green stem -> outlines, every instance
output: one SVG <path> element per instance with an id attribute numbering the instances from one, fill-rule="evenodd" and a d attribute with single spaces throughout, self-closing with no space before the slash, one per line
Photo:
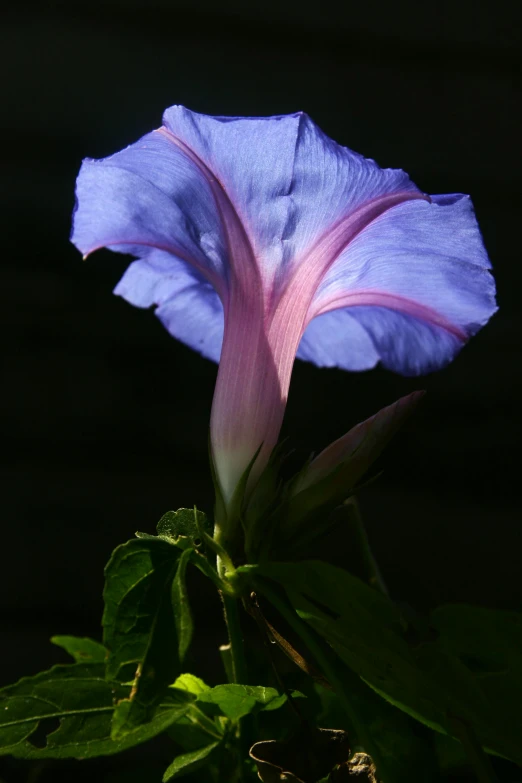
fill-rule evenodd
<path id="1" fill-rule="evenodd" d="M 222 734 L 219 734 L 213 721 L 200 709 L 194 705 L 191 705 L 189 716 L 193 722 L 197 725 L 204 731 L 215 739 L 221 741 L 223 738 Z"/>
<path id="2" fill-rule="evenodd" d="M 238 684 L 247 684 L 246 666 L 243 637 L 240 623 L 239 612 L 239 600 L 221 592 L 225 621 L 227 626 L 230 646 L 232 682 Z"/>
<path id="3" fill-rule="evenodd" d="M 389 594 L 370 546 L 367 534 L 356 497 L 349 498 L 344 504 L 351 507 L 357 541 L 361 555 L 367 574 L 368 581 L 371 586 L 380 590 L 384 595 L 388 596 Z"/>
<path id="4" fill-rule="evenodd" d="M 479 783 L 498 783 L 498 779 L 489 758 L 482 747 L 471 727 L 455 718 L 451 720 L 452 728 L 456 737 L 460 740 Z"/>
<path id="5" fill-rule="evenodd" d="M 330 654 L 313 632 L 291 607 L 270 587 L 263 581 L 256 581 L 256 590 L 267 598 L 293 629 L 301 638 L 316 661 L 322 673 L 328 681 L 339 698 L 344 709 L 358 737 L 360 743 L 372 758 L 378 770 L 382 773 L 382 764 L 379 750 L 367 730 L 364 722 L 353 708 L 344 682 L 340 679 L 336 672 L 336 665 L 332 663 Z M 347 669 L 344 678 L 352 674 Z"/>
<path id="6" fill-rule="evenodd" d="M 227 671 L 227 675 L 230 681 L 235 684 L 247 684 L 247 669 L 244 648 L 244 644 L 239 611 L 240 603 L 238 598 L 232 596 L 221 590 L 220 593 L 223 605 L 224 617 L 228 632 L 229 642 L 229 651 Z M 248 751 L 249 744 L 243 720 L 237 722 L 236 731 L 238 758 L 237 774 L 240 783 L 245 780 L 245 769 L 244 760 Z M 219 576 L 223 579 L 225 571 L 229 570 L 229 564 L 218 555 L 217 560 L 217 569 Z"/>
<path id="7" fill-rule="evenodd" d="M 221 591 L 220 593 L 223 605 L 224 617 L 228 632 L 230 648 L 231 667 L 231 682 L 238 684 L 247 684 L 247 673 L 246 662 L 244 652 L 244 645 L 239 612 L 239 600 Z M 222 579 L 229 566 L 227 561 L 218 556 L 217 563 L 218 574 Z"/>

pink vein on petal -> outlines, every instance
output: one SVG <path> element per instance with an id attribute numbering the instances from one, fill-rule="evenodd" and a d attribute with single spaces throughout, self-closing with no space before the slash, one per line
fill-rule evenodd
<path id="1" fill-rule="evenodd" d="M 201 265 L 191 256 L 179 248 L 173 245 L 164 245 L 157 242 L 147 242 L 136 239 L 125 239 L 125 241 L 120 240 L 106 241 L 94 247 L 82 256 L 82 260 L 86 260 L 91 254 L 103 248 L 109 249 L 113 246 L 121 245 L 151 247 L 171 254 L 193 267 L 212 284 L 222 299 L 222 293 L 219 286 L 220 280 L 219 276 L 212 270 Z"/>
<path id="2" fill-rule="evenodd" d="M 166 127 L 163 126 L 155 131 L 180 149 L 204 176 L 208 183 L 214 198 L 225 231 L 230 268 L 233 277 L 247 292 L 252 285 L 259 285 L 259 271 L 253 248 L 242 221 L 225 188 L 211 168 L 182 140 Z"/>
<path id="3" fill-rule="evenodd" d="M 292 331 L 298 326 L 301 335 L 309 322 L 317 313 L 313 311 L 312 302 L 321 282 L 331 266 L 352 241 L 359 234 L 383 213 L 409 200 L 419 200 L 430 201 L 429 197 L 419 191 L 404 191 L 384 195 L 368 201 L 329 228 L 294 268 L 293 275 L 289 279 L 281 295 L 271 322 L 270 331 L 273 335 L 288 332 L 290 325 L 294 325 Z M 282 349 L 283 354 L 288 347 L 283 339 L 278 339 L 277 343 Z M 277 358 L 284 364 L 294 360 L 289 356 Z"/>
<path id="4" fill-rule="evenodd" d="M 349 291 L 335 295 L 322 303 L 314 315 L 320 315 L 335 309 L 354 306 L 371 306 L 387 308 L 423 321 L 431 325 L 439 327 L 452 334 L 463 342 L 467 341 L 468 337 L 464 331 L 452 323 L 441 314 L 432 308 L 400 295 L 371 290 L 361 290 L 359 291 Z"/>

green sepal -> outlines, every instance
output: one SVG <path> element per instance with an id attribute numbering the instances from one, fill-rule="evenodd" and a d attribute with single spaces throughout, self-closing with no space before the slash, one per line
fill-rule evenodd
<path id="1" fill-rule="evenodd" d="M 50 638 L 50 642 L 60 647 L 70 654 L 77 663 L 104 663 L 107 657 L 108 651 L 103 645 L 96 641 L 86 637 L 78 637 L 66 635 L 56 635 Z"/>
<path id="2" fill-rule="evenodd" d="M 282 469 L 289 456 L 287 444 L 284 440 L 273 449 L 267 463 L 255 485 L 242 513 L 242 521 L 245 534 L 245 549 L 248 562 L 256 562 L 262 558 L 261 551 L 269 551 L 278 520 L 277 510 L 289 494 L 292 482 L 285 482 L 282 477 Z"/>
<path id="3" fill-rule="evenodd" d="M 178 567 L 179 550 L 160 539 L 134 539 L 117 548 L 107 566 L 104 593 L 105 608 L 103 616 L 104 642 L 109 652 L 106 669 L 107 680 L 124 682 L 134 680 L 130 695 L 118 705 L 113 718 L 113 738 L 117 738 L 149 720 L 169 685 L 180 672 L 179 647 L 171 598 L 171 585 Z"/>
<path id="4" fill-rule="evenodd" d="M 192 615 L 190 607 L 186 583 L 186 570 L 192 556 L 193 550 L 187 549 L 183 551 L 178 563 L 175 576 L 172 583 L 171 593 L 171 597 L 178 642 L 178 654 L 180 665 L 182 664 L 191 643 L 194 628 Z"/>
<path id="5" fill-rule="evenodd" d="M 146 741 L 163 732 L 186 713 L 194 697 L 182 690 L 167 694 L 156 709 L 150 721 L 117 740 L 111 739 L 111 725 L 113 713 L 118 701 L 129 696 L 129 687 L 106 681 L 103 664 L 69 664 L 56 666 L 32 677 L 27 677 L 0 691 L 0 755 L 8 754 L 21 758 L 86 758 L 114 754 Z"/>
<path id="6" fill-rule="evenodd" d="M 251 471 L 262 447 L 261 443 L 239 480 L 228 504 L 224 502 L 220 489 L 215 468 L 211 459 L 212 474 L 216 491 L 216 496 L 220 502 L 216 501 L 214 537 L 232 558 L 238 545 L 238 527 L 243 525 L 243 517 L 245 494 Z"/>

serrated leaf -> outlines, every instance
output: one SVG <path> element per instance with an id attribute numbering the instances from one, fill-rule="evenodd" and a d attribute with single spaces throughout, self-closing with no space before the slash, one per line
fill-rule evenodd
<path id="1" fill-rule="evenodd" d="M 107 652 L 106 648 L 98 642 L 86 637 L 79 637 L 64 635 L 55 635 L 49 640 L 54 644 L 62 648 L 73 657 L 76 662 L 81 663 L 104 663 L 106 658 Z"/>
<path id="2" fill-rule="evenodd" d="M 167 783 L 172 780 L 194 772 L 204 766 L 210 761 L 210 757 L 220 744 L 218 741 L 204 747 L 188 753 L 178 756 L 167 769 L 162 777 L 163 783 Z"/>
<path id="3" fill-rule="evenodd" d="M 249 686 L 237 684 L 223 684 L 204 691 L 198 695 L 198 702 L 217 705 L 223 714 L 231 720 L 238 720 L 250 713 L 258 706 L 267 707 L 276 700 L 280 700 L 280 695 L 274 688 L 259 686 Z M 285 702 L 279 701 L 278 706 Z"/>
<path id="4" fill-rule="evenodd" d="M 190 646 L 193 634 L 193 622 L 186 582 L 186 569 L 192 555 L 193 549 L 185 549 L 182 554 L 179 561 L 175 576 L 172 583 L 171 596 L 178 641 L 178 652 L 180 664 L 182 664 L 185 657 Z"/>
<path id="5" fill-rule="evenodd" d="M 520 714 L 515 724 L 506 719 L 500 698 L 495 703 L 480 676 L 476 676 L 452 651 L 443 634 L 411 635 L 415 628 L 409 627 L 394 605 L 385 597 L 345 571 L 318 561 L 305 561 L 300 563 L 273 563 L 260 566 L 259 572 L 283 585 L 296 612 L 325 639 L 343 661 L 379 694 L 415 718 L 440 731 L 453 734 L 456 718 L 471 729 L 482 745 L 516 761 L 522 761 Z"/>
<path id="6" fill-rule="evenodd" d="M 201 511 L 194 509 L 188 509 L 182 508 L 175 511 L 171 511 L 167 512 L 163 515 L 158 523 L 157 528 L 158 537 L 183 548 L 201 549 L 203 545 L 200 534 L 200 529 L 212 536 L 212 527 L 206 515 Z"/>
<path id="7" fill-rule="evenodd" d="M 106 580 L 104 592 L 105 609 L 102 622 L 104 630 L 104 642 L 109 651 L 106 671 L 108 679 L 125 682 L 133 679 L 133 685 L 128 699 L 120 703 L 114 714 L 113 737 L 119 736 L 148 720 L 169 685 L 179 673 L 178 642 L 170 594 L 172 582 L 178 565 L 179 551 L 162 540 L 135 539 L 117 548 L 106 569 Z"/>
<path id="8" fill-rule="evenodd" d="M 33 677 L 28 677 L 0 691 L 0 755 L 10 754 L 20 758 L 84 758 L 114 754 L 150 739 L 165 730 L 186 713 L 193 699 L 189 694 L 178 691 L 169 694 L 156 709 L 151 721 L 116 742 L 111 737 L 111 723 L 116 701 L 128 696 L 130 688 L 106 682 L 103 664 L 71 664 L 56 666 Z"/>

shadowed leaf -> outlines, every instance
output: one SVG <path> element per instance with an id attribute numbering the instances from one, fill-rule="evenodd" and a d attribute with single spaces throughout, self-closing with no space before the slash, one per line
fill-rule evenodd
<path id="1" fill-rule="evenodd" d="M 134 680 L 129 697 L 118 705 L 113 722 L 114 737 L 118 737 L 143 722 L 147 722 L 169 685 L 179 673 L 178 641 L 171 599 L 171 585 L 178 566 L 179 551 L 160 539 L 135 539 L 117 548 L 106 568 L 106 580 L 104 592 L 105 609 L 103 617 L 104 642 L 108 649 L 107 676 L 109 680 L 125 681 Z"/>
<path id="2" fill-rule="evenodd" d="M 63 635 L 57 635 L 52 637 L 50 641 L 54 644 L 62 648 L 72 656 L 77 663 L 104 663 L 107 655 L 107 650 L 103 645 L 89 638 Z"/>
<path id="3" fill-rule="evenodd" d="M 220 744 L 218 741 L 204 747 L 188 753 L 178 756 L 167 769 L 164 774 L 162 779 L 164 783 L 194 772 L 209 763 L 211 755 L 216 751 Z"/>
<path id="4" fill-rule="evenodd" d="M 181 555 L 172 585 L 171 596 L 178 641 L 178 652 L 180 664 L 182 663 L 190 645 L 193 633 L 193 621 L 191 612 L 186 584 L 186 569 L 192 555 L 193 549 L 185 549 Z"/>
<path id="5" fill-rule="evenodd" d="M 137 728 L 116 741 L 111 738 L 111 722 L 116 703 L 128 696 L 130 688 L 106 682 L 103 664 L 72 664 L 56 666 L 33 677 L 24 678 L 17 683 L 0 690 L 0 755 L 9 754 L 22 758 L 85 758 L 116 753 L 148 740 L 162 732 L 185 714 L 193 699 L 189 694 L 178 691 L 169 693 L 158 706 L 150 722 Z M 33 738 L 36 731 L 40 733 L 37 747 Z"/>
<path id="6" fill-rule="evenodd" d="M 235 684 L 224 684 L 201 692 L 198 696 L 198 702 L 216 705 L 226 717 L 232 720 L 238 720 L 251 712 L 257 707 L 268 709 L 275 709 L 281 706 L 286 701 L 286 697 L 282 696 L 273 688 L 261 686 L 250 686 Z"/>
<path id="7" fill-rule="evenodd" d="M 271 563 L 259 567 L 259 572 L 282 585 L 299 616 L 327 641 L 343 662 L 383 697 L 415 718 L 440 731 L 453 734 L 456 719 L 473 732 L 483 746 L 515 761 L 522 761 L 520 709 L 514 709 L 520 694 L 522 653 L 517 645 L 520 624 L 491 613 L 490 629 L 502 627 L 511 642 L 503 659 L 510 656 L 510 667 L 502 672 L 476 673 L 467 665 L 473 650 L 484 657 L 480 632 L 480 609 L 473 624 L 475 639 L 463 629 L 471 622 L 462 611 L 458 623 L 448 607 L 434 612 L 433 625 L 439 628 L 438 634 L 427 626 L 418 628 L 410 626 L 392 603 L 386 597 L 343 570 L 318 561 L 305 561 L 300 563 Z M 455 654 L 467 638 L 467 657 Z M 488 649 L 493 656 L 492 641 Z M 494 656 L 498 665 L 499 653 Z"/>

